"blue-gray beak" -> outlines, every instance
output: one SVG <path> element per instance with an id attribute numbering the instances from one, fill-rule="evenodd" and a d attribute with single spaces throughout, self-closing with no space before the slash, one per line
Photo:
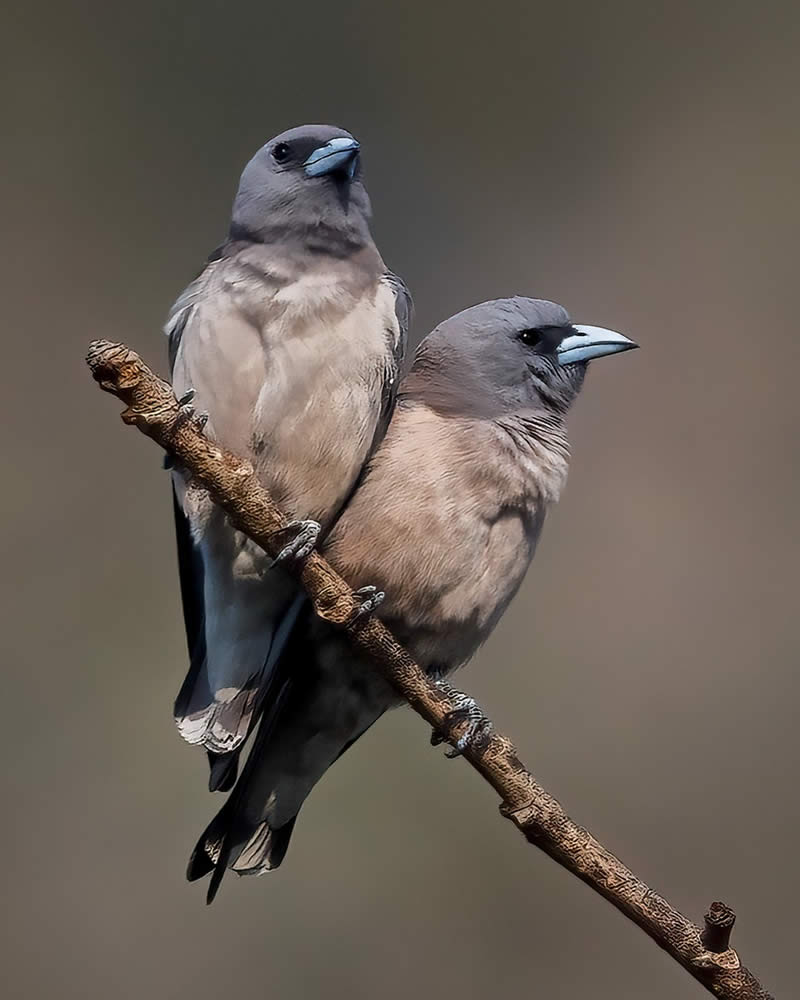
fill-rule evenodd
<path id="1" fill-rule="evenodd" d="M 594 326 L 572 324 L 576 334 L 563 338 L 557 349 L 557 357 L 560 364 L 564 365 L 577 362 L 586 362 L 592 359 L 637 348 L 637 344 L 623 335 L 611 330 Z"/>
<path id="2" fill-rule="evenodd" d="M 360 145 L 355 139 L 346 137 L 337 137 L 313 151 L 304 163 L 305 172 L 310 177 L 327 175 L 337 171 L 344 171 L 351 180 L 355 171 Z"/>

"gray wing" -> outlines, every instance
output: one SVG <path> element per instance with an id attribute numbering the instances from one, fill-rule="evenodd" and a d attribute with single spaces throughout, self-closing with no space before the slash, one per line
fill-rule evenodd
<path id="1" fill-rule="evenodd" d="M 390 345 L 393 364 L 384 386 L 382 413 L 372 450 L 380 443 L 389 424 L 396 400 L 398 386 L 406 354 L 409 330 L 413 315 L 413 302 L 410 292 L 401 277 L 387 270 L 382 279 L 392 289 L 395 299 L 395 314 L 397 319 L 399 333 Z"/>
<path id="2" fill-rule="evenodd" d="M 382 277 L 382 281 L 390 287 L 394 295 L 395 305 L 395 313 L 398 325 L 398 331 L 387 331 L 388 345 L 388 364 L 384 370 L 381 392 L 381 409 L 374 436 L 358 477 L 340 509 L 339 514 L 345 509 L 351 497 L 355 494 L 368 470 L 370 462 L 386 433 L 396 405 L 398 390 L 407 349 L 409 328 L 413 317 L 413 300 L 409 290 L 402 278 L 388 270 Z M 335 523 L 335 519 L 330 526 L 331 530 Z"/>
<path id="3" fill-rule="evenodd" d="M 178 698 L 178 703 L 185 695 L 185 689 L 193 688 L 202 670 L 205 660 L 205 643 L 203 585 L 203 565 L 201 552 L 192 540 L 188 520 L 182 510 L 173 485 L 173 506 L 176 535 L 179 577 L 187 644 L 190 660 L 190 668 Z"/>
<path id="4" fill-rule="evenodd" d="M 205 265 L 195 278 L 186 288 L 172 306 L 164 327 L 164 332 L 168 339 L 168 354 L 170 375 L 172 375 L 177 354 L 184 331 L 194 308 L 203 295 L 210 273 L 212 265 L 222 258 L 224 246 L 221 246 L 210 255 Z"/>
<path id="5" fill-rule="evenodd" d="M 193 280 L 175 302 L 171 308 L 164 328 L 164 332 L 168 338 L 168 354 L 170 375 L 173 370 L 176 356 L 185 327 L 193 307 L 202 296 L 212 265 L 224 258 L 229 248 L 229 241 L 224 241 L 210 253 L 203 267 Z"/>
<path id="6" fill-rule="evenodd" d="M 202 673 L 205 660 L 205 645 L 203 583 L 203 565 L 201 552 L 192 540 L 189 522 L 180 505 L 173 484 L 172 491 L 180 586 L 186 635 L 190 661 L 189 671 L 177 699 L 176 707 L 197 682 Z M 182 335 L 195 302 L 201 293 L 206 272 L 205 267 L 172 307 L 165 329 L 168 339 L 169 372 L 171 376 Z"/>

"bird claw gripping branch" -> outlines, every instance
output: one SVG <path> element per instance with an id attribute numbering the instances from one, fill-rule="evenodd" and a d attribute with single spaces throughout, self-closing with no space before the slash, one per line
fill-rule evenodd
<path id="1" fill-rule="evenodd" d="M 486 746 L 492 733 L 492 723 L 484 714 L 474 699 L 451 686 L 442 676 L 436 676 L 435 682 L 442 692 L 457 706 L 445 715 L 443 731 L 434 731 L 431 736 L 431 744 L 435 746 L 447 741 L 452 741 L 452 748 L 444 754 L 450 759 L 460 756 L 468 749 L 480 750 Z M 461 735 L 454 740 L 451 735 L 453 730 L 465 726 Z"/>
<path id="2" fill-rule="evenodd" d="M 316 545 L 321 529 L 320 523 L 313 520 L 292 520 L 281 531 L 286 533 L 295 532 L 290 540 L 280 551 L 270 564 L 270 568 L 289 561 L 300 562 L 308 557 Z"/>
<path id="3" fill-rule="evenodd" d="M 375 586 L 369 585 L 354 591 L 354 596 L 360 600 L 360 606 L 353 616 L 353 621 L 362 620 L 370 617 L 385 599 L 385 593 L 378 590 Z"/>

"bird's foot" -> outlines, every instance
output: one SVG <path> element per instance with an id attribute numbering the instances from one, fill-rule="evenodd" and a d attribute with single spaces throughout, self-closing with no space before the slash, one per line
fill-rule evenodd
<path id="1" fill-rule="evenodd" d="M 442 731 L 434 731 L 431 736 L 431 744 L 435 746 L 447 741 L 452 741 L 452 747 L 444 754 L 451 759 L 461 756 L 468 748 L 479 751 L 487 746 L 492 734 L 492 723 L 485 715 L 473 698 L 456 689 L 440 676 L 434 676 L 435 683 L 456 707 L 444 715 Z M 462 734 L 453 741 L 452 731 L 464 726 Z"/>
<path id="2" fill-rule="evenodd" d="M 354 591 L 354 596 L 359 599 L 360 605 L 353 617 L 352 622 L 369 618 L 385 599 L 385 593 L 378 590 L 375 586 L 369 585 Z"/>
<path id="3" fill-rule="evenodd" d="M 195 389 L 189 388 L 178 400 L 178 404 L 180 408 L 180 418 L 182 422 L 189 421 L 194 422 L 197 430 L 203 431 L 209 418 L 208 413 L 204 412 L 198 413 L 191 404 L 195 395 Z"/>
<path id="4" fill-rule="evenodd" d="M 191 404 L 196 391 L 190 387 L 178 400 L 179 411 L 177 419 L 177 426 L 182 427 L 191 422 L 197 431 L 203 432 L 210 416 L 205 412 L 198 413 Z M 172 454 L 166 453 L 163 459 L 163 469 L 170 471 L 181 469 L 180 463 Z"/>
<path id="5" fill-rule="evenodd" d="M 313 520 L 292 520 L 280 532 L 294 532 L 293 537 L 280 551 L 270 564 L 270 568 L 288 561 L 302 561 L 308 557 L 316 545 L 321 529 L 320 523 Z"/>

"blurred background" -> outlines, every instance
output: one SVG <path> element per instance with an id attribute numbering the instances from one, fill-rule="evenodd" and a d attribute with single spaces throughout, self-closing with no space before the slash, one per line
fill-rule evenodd
<path id="1" fill-rule="evenodd" d="M 572 419 L 573 471 L 522 593 L 477 661 L 460 678 L 567 809 L 656 889 L 696 920 L 716 897 L 738 910 L 734 945 L 774 992 L 788 996 L 795 978 L 798 796 L 797 461 L 797 284 L 800 8 L 795 4 L 737 2 L 406 3 L 395 9 L 375 2 L 32 3 L 4 11 L 4 240 L 2 577 L 4 930 L 0 957 L 9 996 L 79 998 L 273 996 L 281 999 L 525 995 L 673 1000 L 704 995 L 699 986 L 608 905 L 528 845 L 497 814 L 495 796 L 468 767 L 429 747 L 426 727 L 406 709 L 385 718 L 328 775 L 304 807 L 285 866 L 264 880 L 228 878 L 213 908 L 183 875 L 190 848 L 221 800 L 207 795 L 205 761 L 176 734 L 170 708 L 186 666 L 167 479 L 153 444 L 118 421 L 119 405 L 94 387 L 82 360 L 90 337 L 123 339 L 164 372 L 166 349 L 160 328 L 169 305 L 223 235 L 241 166 L 270 135 L 299 122 L 336 122 L 361 138 L 379 248 L 416 296 L 416 338 L 452 312 L 485 298 L 521 293 L 562 301 L 577 321 L 611 326 L 636 338 L 643 350 L 593 367 Z"/>

